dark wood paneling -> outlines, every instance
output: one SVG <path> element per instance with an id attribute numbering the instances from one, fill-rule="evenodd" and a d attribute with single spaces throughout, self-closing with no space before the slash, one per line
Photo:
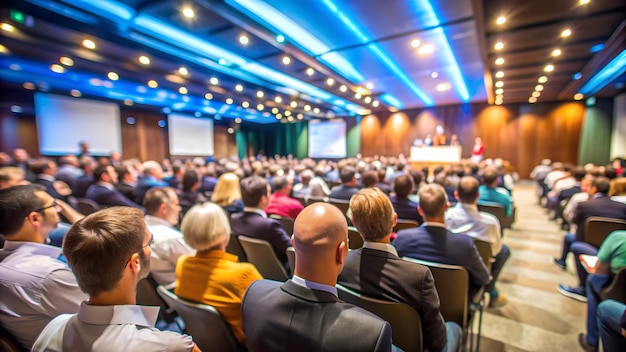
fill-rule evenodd
<path id="1" fill-rule="evenodd" d="M 35 119 L 34 115 L 28 115 L 14 114 L 7 110 L 2 109 L 0 113 L 0 151 L 3 151 L 11 155 L 13 149 L 18 148 L 23 148 L 29 153 L 31 157 L 35 157 L 39 156 L 39 146 Z"/>

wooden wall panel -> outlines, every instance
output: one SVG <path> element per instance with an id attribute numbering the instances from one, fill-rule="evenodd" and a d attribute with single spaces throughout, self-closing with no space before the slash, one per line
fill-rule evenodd
<path id="1" fill-rule="evenodd" d="M 224 158 L 238 158 L 238 152 L 236 140 L 235 135 L 227 133 L 228 126 L 222 126 L 214 125 L 214 155 L 215 159 Z"/>
<path id="2" fill-rule="evenodd" d="M 30 156 L 34 158 L 39 156 L 39 147 L 35 116 L 33 115 L 18 115 L 14 114 L 8 110 L 2 109 L 0 115 L 0 150 L 12 156 L 12 150 L 16 148 L 23 148 L 28 152 Z"/>

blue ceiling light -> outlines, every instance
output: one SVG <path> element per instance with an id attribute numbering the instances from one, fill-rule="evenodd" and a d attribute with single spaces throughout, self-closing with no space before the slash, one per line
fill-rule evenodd
<path id="1" fill-rule="evenodd" d="M 591 53 L 596 53 L 602 50 L 603 50 L 605 45 L 602 42 L 591 47 L 590 50 Z"/>
<path id="2" fill-rule="evenodd" d="M 399 79 L 428 106 L 433 106 L 433 100 L 420 89 L 414 82 L 395 62 L 377 43 L 370 43 L 366 47 L 393 72 L 396 76 Z M 371 39 L 352 21 L 330 0 L 323 0 L 322 2 L 327 6 L 329 10 L 337 16 L 344 24 L 350 30 L 363 42 L 369 42 Z"/>
<path id="3" fill-rule="evenodd" d="M 586 96 L 594 94 L 626 72 L 626 50 L 624 50 L 607 64 L 578 91 Z"/>
<path id="4" fill-rule="evenodd" d="M 384 93 L 386 94 L 383 94 L 378 98 L 387 104 L 394 107 L 398 109 L 403 109 L 404 107 L 402 103 L 397 99 L 389 94 Z"/>
<path id="5" fill-rule="evenodd" d="M 330 48 L 316 37 L 297 24 L 293 20 L 263 1 L 257 0 L 226 0 L 230 5 L 237 8 L 251 17 L 259 19 L 266 23 L 274 31 L 282 33 L 289 37 L 290 41 L 297 44 L 314 56 L 321 56 L 320 60 L 344 75 L 346 77 L 354 81 L 359 82 L 365 78 L 345 59 L 341 55 L 323 56 L 322 54 L 329 52 Z"/>
<path id="6" fill-rule="evenodd" d="M 101 16 L 110 17 L 112 15 L 120 19 L 127 21 L 131 20 L 135 15 L 134 9 L 121 3 L 112 1 L 76 0 L 61 0 L 64 2 L 96 14 Z M 77 4 L 79 1 L 80 5 Z"/>
<path id="7" fill-rule="evenodd" d="M 573 75 L 573 79 L 576 80 L 578 80 L 582 78 L 582 74 L 581 72 L 577 72 Z"/>
<path id="8" fill-rule="evenodd" d="M 441 44 L 441 51 L 451 64 L 451 70 L 453 86 L 457 91 L 459 95 L 464 102 L 468 102 L 470 98 L 469 93 L 457 60 L 451 48 L 449 40 L 445 33 L 437 14 L 429 0 L 416 0 L 416 8 L 425 10 L 428 18 L 430 19 L 427 24 L 435 27 L 433 31 L 439 39 L 435 41 Z"/>

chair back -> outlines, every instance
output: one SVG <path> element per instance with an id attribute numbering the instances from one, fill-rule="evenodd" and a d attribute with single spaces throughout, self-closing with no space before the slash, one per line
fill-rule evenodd
<path id="1" fill-rule="evenodd" d="M 319 197 L 307 196 L 306 198 L 305 207 L 317 202 L 328 202 L 328 199 L 325 197 Z"/>
<path id="2" fill-rule="evenodd" d="M 193 302 L 180 298 L 172 292 L 167 290 L 164 286 L 159 286 L 157 291 L 160 296 L 177 311 L 185 323 L 187 334 L 191 335 L 198 348 L 204 351 L 230 351 L 235 352 L 239 350 L 239 346 L 229 326 L 218 311 L 212 306 Z"/>
<path id="3" fill-rule="evenodd" d="M 88 215 L 100 210 L 100 206 L 94 201 L 90 199 L 86 198 L 77 198 L 76 201 L 76 210 L 82 214 L 84 215 Z"/>
<path id="4" fill-rule="evenodd" d="M 429 268 L 433 276 L 440 301 L 440 311 L 445 321 L 452 321 L 457 323 L 463 328 L 467 327 L 468 315 L 469 275 L 465 268 L 455 265 L 449 265 L 430 262 L 407 257 L 403 257 L 404 260 L 424 265 Z"/>
<path id="5" fill-rule="evenodd" d="M 353 226 L 349 226 L 348 228 L 349 248 L 350 249 L 357 249 L 362 247 L 364 242 L 363 238 L 362 238 L 357 229 Z"/>
<path id="6" fill-rule="evenodd" d="M 501 228 L 501 232 L 503 232 L 503 229 L 510 227 L 511 220 L 507 220 L 505 209 L 502 205 L 497 203 L 486 202 L 484 203 L 477 203 L 477 207 L 479 211 L 488 213 L 494 215 L 498 219 Z M 506 225 L 510 225 L 507 227 Z"/>
<path id="7" fill-rule="evenodd" d="M 293 198 L 297 200 L 304 206 L 308 205 L 306 203 L 306 196 L 296 197 L 294 196 Z"/>
<path id="8" fill-rule="evenodd" d="M 390 323 L 392 330 L 392 338 L 394 345 L 407 352 L 421 352 L 423 349 L 421 322 L 418 314 L 412 307 L 405 303 L 387 301 L 364 296 L 341 285 L 337 284 L 338 294 L 339 298 L 346 302 L 362 308 L 376 315 Z"/>
<path id="9" fill-rule="evenodd" d="M 401 230 L 406 229 L 412 228 L 419 227 L 420 223 L 414 220 L 402 219 L 397 219 L 397 222 L 392 231 L 396 233 Z"/>
<path id="10" fill-rule="evenodd" d="M 226 248 L 226 252 L 233 254 L 237 256 L 238 256 L 240 262 L 248 262 L 247 257 L 239 241 L 238 236 L 231 234 L 230 240 Z"/>
<path id="11" fill-rule="evenodd" d="M 137 285 L 136 298 L 136 305 L 153 306 L 161 307 L 159 312 L 160 318 L 168 322 L 174 321 L 173 307 L 172 309 L 157 292 L 158 284 L 150 273 L 146 278 L 140 280 Z"/>
<path id="12" fill-rule="evenodd" d="M 282 228 L 286 231 L 286 232 L 290 237 L 293 233 L 294 221 L 294 219 L 288 217 L 284 217 L 279 215 L 273 214 L 272 214 L 268 217 L 276 220 L 280 223 Z"/>
<path id="13" fill-rule="evenodd" d="M 23 348 L 14 336 L 7 330 L 4 327 L 0 326 L 0 351 L 5 352 L 26 352 L 27 350 Z"/>
<path id="14" fill-rule="evenodd" d="M 491 272 L 492 263 L 492 257 L 491 244 L 488 242 L 480 239 L 474 238 L 474 243 L 478 251 L 480 256 L 483 261 L 489 272 Z"/>
<path id="15" fill-rule="evenodd" d="M 589 217 L 586 221 L 585 226 L 584 241 L 598 248 L 611 232 L 618 230 L 626 230 L 626 221 L 620 219 L 600 217 Z"/>
<path id="16" fill-rule="evenodd" d="M 600 293 L 601 300 L 612 299 L 626 304 L 626 267 L 623 267 L 613 278 L 609 285 L 603 288 Z"/>
<path id="17" fill-rule="evenodd" d="M 244 236 L 239 236 L 238 238 L 242 248 L 246 254 L 248 261 L 256 266 L 261 275 L 266 279 L 278 281 L 286 281 L 289 277 L 283 265 L 274 252 L 274 250 L 268 241 Z"/>
<path id="18" fill-rule="evenodd" d="M 330 204 L 338 208 L 344 215 L 349 225 L 351 222 L 348 216 L 349 204 L 349 200 L 330 198 L 329 201 Z"/>
<path id="19" fill-rule="evenodd" d="M 289 265 L 291 270 L 292 275 L 292 277 L 295 270 L 295 262 L 296 260 L 295 255 L 295 251 L 294 247 L 291 247 L 291 246 L 287 248 L 286 251 L 287 256 Z"/>

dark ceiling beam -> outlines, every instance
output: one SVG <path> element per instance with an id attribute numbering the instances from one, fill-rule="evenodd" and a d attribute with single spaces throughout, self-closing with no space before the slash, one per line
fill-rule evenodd
<path id="1" fill-rule="evenodd" d="M 496 52 L 490 51 L 489 54 L 490 57 L 494 57 L 503 55 L 523 53 L 529 51 L 549 49 L 550 51 L 556 47 L 553 43 L 549 45 L 541 45 L 531 46 L 519 49 L 511 50 L 504 50 Z M 568 42 L 563 45 L 558 46 L 561 50 L 565 49 L 574 45 L 585 44 L 589 44 L 601 42 L 604 42 L 610 37 L 604 36 L 600 37 L 596 37 L 588 39 L 581 40 Z"/>
<path id="2" fill-rule="evenodd" d="M 489 104 L 493 104 L 495 100 L 493 85 L 493 79 L 491 72 L 489 59 L 486 32 L 486 26 L 484 12 L 484 5 L 483 0 L 472 0 L 471 3 L 475 21 L 478 42 L 483 63 L 483 79 L 487 95 L 487 101 Z"/>

